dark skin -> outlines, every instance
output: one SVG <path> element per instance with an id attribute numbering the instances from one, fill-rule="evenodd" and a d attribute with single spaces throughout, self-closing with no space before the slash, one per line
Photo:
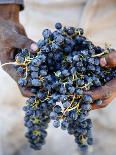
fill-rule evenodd
<path id="1" fill-rule="evenodd" d="M 90 95 L 93 99 L 94 100 L 101 99 L 103 101 L 101 105 L 97 105 L 93 103 L 92 106 L 92 108 L 93 110 L 103 108 L 109 105 L 113 100 L 116 96 L 116 79 L 113 79 L 113 80 L 107 83 L 103 86 L 91 91 L 86 92 L 84 93 Z M 100 64 L 102 67 L 111 68 L 116 68 L 116 51 L 114 51 L 108 54 L 104 57 L 100 58 Z"/>
<path id="2" fill-rule="evenodd" d="M 0 59 L 2 63 L 2 64 L 15 61 L 14 57 L 18 48 L 26 48 L 32 51 L 33 52 L 37 50 L 37 45 L 30 39 L 27 36 L 23 26 L 20 24 L 19 19 L 19 12 L 20 8 L 19 5 L 13 4 L 9 4 L 11 5 L 0 5 Z M 96 104 L 92 104 L 92 109 L 97 109 L 105 107 L 112 102 L 112 101 L 116 96 L 116 79 L 114 79 L 106 84 L 106 85 L 91 91 L 85 93 L 90 95 L 91 97 L 92 95 L 93 100 L 100 99 L 104 100 L 103 101 L 102 105 L 97 106 Z M 116 67 L 116 51 L 113 52 L 100 59 L 100 63 L 102 67 Z M 12 65 L 6 65 L 4 68 L 7 72 L 13 79 L 17 81 L 17 76 L 16 71 Z M 33 95 L 30 91 L 23 88 L 20 88 L 22 95 L 28 97 Z"/>
<path id="3" fill-rule="evenodd" d="M 11 4 L 9 5 L 0 5 L 0 59 L 2 64 L 9 62 L 13 62 L 15 61 L 15 57 L 17 50 L 17 49 L 22 48 L 26 48 L 34 52 L 37 48 L 37 45 L 32 40 L 27 37 L 24 27 L 20 24 L 19 19 L 19 15 L 20 7 L 19 5 Z M 5 67 L 4 65 L 4 70 L 15 80 L 17 81 L 17 76 L 16 71 L 13 66 L 14 65 L 6 65 Z M 28 97 L 33 95 L 29 90 L 22 88 L 20 88 L 20 90 L 23 96 Z"/>

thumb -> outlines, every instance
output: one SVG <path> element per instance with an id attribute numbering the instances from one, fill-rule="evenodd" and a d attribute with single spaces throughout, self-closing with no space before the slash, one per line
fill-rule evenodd
<path id="1" fill-rule="evenodd" d="M 36 51 L 38 48 L 37 44 L 26 36 L 16 33 L 15 34 L 13 37 L 12 44 L 13 49 L 14 48 L 25 48 L 29 50 Z"/>
<path id="2" fill-rule="evenodd" d="M 105 55 L 105 57 L 100 58 L 100 65 L 103 67 L 110 67 L 108 68 L 116 67 L 116 51 L 112 51 L 114 52 L 110 52 L 109 54 Z"/>

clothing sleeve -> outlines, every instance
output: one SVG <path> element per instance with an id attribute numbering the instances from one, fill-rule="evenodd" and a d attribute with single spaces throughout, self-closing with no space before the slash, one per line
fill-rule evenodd
<path id="1" fill-rule="evenodd" d="M 24 0 L 0 0 L 0 4 L 19 4 L 20 6 L 20 10 L 23 10 L 24 8 Z"/>

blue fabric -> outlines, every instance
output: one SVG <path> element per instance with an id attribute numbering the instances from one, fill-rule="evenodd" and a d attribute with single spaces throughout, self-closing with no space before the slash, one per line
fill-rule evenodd
<path id="1" fill-rule="evenodd" d="M 24 0 L 0 0 L 0 4 L 19 4 L 20 6 L 20 10 L 23 10 L 24 8 Z"/>

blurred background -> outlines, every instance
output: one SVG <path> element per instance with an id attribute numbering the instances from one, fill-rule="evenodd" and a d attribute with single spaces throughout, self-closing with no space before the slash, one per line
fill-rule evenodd
<path id="1" fill-rule="evenodd" d="M 104 42 L 111 43 L 112 47 L 116 49 L 116 0 L 54 0 L 25 0 L 25 10 L 21 12 L 20 17 L 21 22 L 24 26 L 29 37 L 33 40 L 38 41 L 41 37 L 42 29 L 47 28 L 54 29 L 54 23 L 59 22 L 66 26 L 71 26 L 80 27 L 84 28 L 86 36 L 97 45 L 104 47 Z M 25 103 L 26 98 L 22 97 L 17 85 L 11 77 L 7 73 L 0 69 L 0 155 L 62 155 L 60 154 L 69 155 L 79 155 L 77 147 L 74 142 L 74 138 L 66 133 L 66 132 L 59 129 L 54 129 L 51 124 L 48 130 L 48 135 L 47 139 L 42 151 L 34 151 L 30 149 L 28 143 L 24 137 L 25 129 L 23 125 L 23 115 L 22 107 Z M 90 148 L 90 155 L 116 155 L 116 100 L 107 107 L 101 110 L 91 111 L 91 118 L 93 119 L 94 129 L 95 143 L 93 147 L 94 148 Z"/>

